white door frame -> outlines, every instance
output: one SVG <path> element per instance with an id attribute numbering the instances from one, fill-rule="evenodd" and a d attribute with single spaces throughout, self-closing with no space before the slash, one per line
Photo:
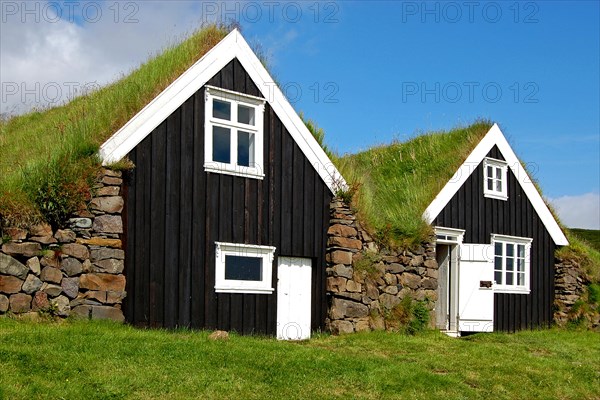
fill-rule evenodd
<path id="1" fill-rule="evenodd" d="M 302 340 L 309 339 L 311 334 L 311 316 L 312 260 L 309 258 L 287 257 L 278 257 L 278 267 L 277 271 L 278 275 L 277 290 L 277 338 L 283 340 Z"/>
<path id="2" fill-rule="evenodd" d="M 446 308 L 436 313 L 438 316 L 444 318 L 446 322 L 437 321 L 437 326 L 441 328 L 447 334 L 451 336 L 458 336 L 459 332 L 458 328 L 459 324 L 458 310 L 459 302 L 459 275 L 460 271 L 459 264 L 460 263 L 459 250 L 464 238 L 464 230 L 441 227 L 434 227 L 436 238 L 436 253 L 438 245 L 447 246 L 448 253 L 444 258 L 446 273 L 442 278 L 440 273 L 438 284 L 438 295 L 447 295 L 448 297 L 444 305 L 440 304 L 438 299 L 438 306 Z M 438 264 L 438 269 L 442 266 Z"/>

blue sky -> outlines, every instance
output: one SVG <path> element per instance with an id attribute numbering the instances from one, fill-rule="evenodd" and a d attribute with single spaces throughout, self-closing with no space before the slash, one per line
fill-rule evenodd
<path id="1" fill-rule="evenodd" d="M 474 2 L 369 1 L 235 2 L 211 1 L 72 1 L 70 10 L 63 1 L 60 18 L 52 18 L 56 2 L 2 2 L 0 78 L 24 92 L 2 97 L 1 111 L 24 110 L 44 103 L 44 87 L 50 82 L 65 89 L 75 81 L 82 87 L 111 82 L 203 22 L 237 18 L 248 41 L 261 46 L 267 54 L 271 72 L 286 90 L 292 104 L 325 129 L 327 143 L 340 153 L 353 152 L 396 139 L 405 139 L 419 132 L 451 128 L 481 117 L 498 122 L 516 151 L 529 168 L 568 225 L 600 228 L 600 1 Z M 21 88 L 37 84 L 42 95 L 35 98 Z"/>

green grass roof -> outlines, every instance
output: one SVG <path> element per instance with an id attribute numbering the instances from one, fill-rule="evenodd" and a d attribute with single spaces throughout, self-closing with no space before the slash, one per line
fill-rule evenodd
<path id="1" fill-rule="evenodd" d="M 0 122 L 0 224 L 25 226 L 43 220 L 59 225 L 64 217 L 80 205 L 82 200 L 89 196 L 89 189 L 94 176 L 99 167 L 99 161 L 94 157 L 100 145 L 224 37 L 229 32 L 225 27 L 209 26 L 196 32 L 179 44 L 167 49 L 118 81 L 92 93 L 81 96 L 62 106 L 43 110 L 38 110 Z"/>
<path id="2" fill-rule="evenodd" d="M 431 233 L 431 229 L 421 217 L 424 211 L 492 126 L 490 121 L 478 121 L 471 125 L 447 131 L 428 133 L 417 136 L 405 142 L 396 141 L 388 145 L 376 146 L 365 151 L 339 158 L 337 162 L 340 171 L 355 192 L 353 202 L 362 223 L 381 241 L 394 246 L 408 246 L 422 240 Z"/>

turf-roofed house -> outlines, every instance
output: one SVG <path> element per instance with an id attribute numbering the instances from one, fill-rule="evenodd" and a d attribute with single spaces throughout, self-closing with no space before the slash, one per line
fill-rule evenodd
<path id="1" fill-rule="evenodd" d="M 381 146 L 347 157 L 341 161 L 340 169 L 350 181 L 359 183 L 358 212 L 374 231 L 385 233 L 383 238 L 406 242 L 419 237 L 432 242 L 438 269 L 430 275 L 437 280 L 436 293 L 425 291 L 426 300 L 436 302 L 431 308 L 432 319 L 436 327 L 452 335 L 468 332 L 510 331 L 549 326 L 553 320 L 553 306 L 555 295 L 555 249 L 569 244 L 567 239 L 532 181 L 498 126 L 484 121 L 448 132 L 421 135 L 407 142 Z M 412 282 L 401 275 L 397 278 L 401 287 Z M 411 273 L 409 263 L 402 274 L 416 273 L 417 267 Z M 434 286 L 429 280 L 426 285 L 430 290 Z M 426 239 L 433 233 L 435 240 Z"/>
<path id="2" fill-rule="evenodd" d="M 157 327 L 186 326 L 251 333 L 277 334 L 279 338 L 309 338 L 311 330 L 323 329 L 327 310 L 325 290 L 325 260 L 329 219 L 329 207 L 336 185 L 344 185 L 341 176 L 239 32 L 233 30 L 102 145 L 99 152 L 105 165 L 127 156 L 135 165 L 125 182 L 125 264 L 127 280 L 126 319 L 133 324 Z"/>

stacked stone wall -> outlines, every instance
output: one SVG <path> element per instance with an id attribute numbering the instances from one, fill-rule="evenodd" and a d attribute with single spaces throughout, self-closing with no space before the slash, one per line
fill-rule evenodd
<path id="1" fill-rule="evenodd" d="M 3 227 L 0 255 L 0 314 L 23 314 L 43 312 L 62 317 L 76 315 L 85 318 L 124 320 L 120 305 L 125 297 L 124 254 L 121 237 L 123 232 L 122 213 L 124 202 L 121 194 L 122 176 L 120 171 L 103 170 L 94 191 L 95 195 L 86 209 L 74 215 L 63 229 L 53 230 L 50 225 L 42 224 L 26 229 Z"/>
<path id="2" fill-rule="evenodd" d="M 349 207 L 340 199 L 336 197 L 330 205 L 330 227 L 328 231 L 327 268 L 327 292 L 329 300 L 329 308 L 327 326 L 330 331 L 337 334 L 373 330 L 394 330 L 398 328 L 398 322 L 394 317 L 394 310 L 405 297 L 426 302 L 432 319 L 437 299 L 437 290 L 438 266 L 436 261 L 434 241 L 426 242 L 410 250 L 394 251 L 380 248 L 366 230 L 362 228 Z"/>

